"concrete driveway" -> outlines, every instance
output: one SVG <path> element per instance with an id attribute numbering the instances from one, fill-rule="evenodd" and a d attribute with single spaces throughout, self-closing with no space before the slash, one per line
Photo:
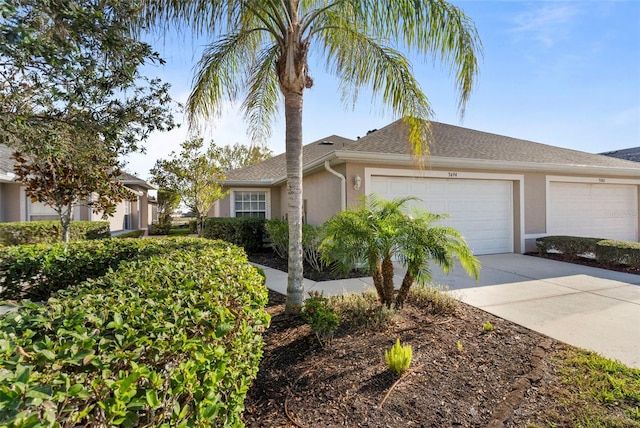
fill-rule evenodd
<path id="1" fill-rule="evenodd" d="M 595 351 L 606 357 L 618 360 L 629 366 L 640 368 L 640 276 L 516 254 L 479 256 L 482 263 L 482 269 L 479 282 L 475 283 L 458 267 L 448 277 L 434 269 L 433 282 L 448 286 L 451 293 L 463 301 L 493 314 L 572 345 Z"/>

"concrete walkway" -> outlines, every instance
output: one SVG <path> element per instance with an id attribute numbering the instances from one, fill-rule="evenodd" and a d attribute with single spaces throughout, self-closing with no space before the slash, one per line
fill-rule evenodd
<path id="1" fill-rule="evenodd" d="M 595 351 L 606 357 L 618 360 L 631 367 L 640 368 L 640 276 L 516 254 L 479 256 L 483 266 L 478 284 L 469 278 L 460 267 L 447 276 L 434 266 L 432 282 L 448 287 L 450 293 L 464 302 L 498 316 L 572 345 Z M 373 287 L 371 278 L 354 279 L 320 282 L 305 280 L 305 290 L 321 290 L 327 295 L 335 295 L 347 292 L 359 292 Z M 287 273 L 263 267 L 267 277 L 267 287 L 286 295 Z M 401 282 L 402 271 L 397 269 L 396 285 Z"/>

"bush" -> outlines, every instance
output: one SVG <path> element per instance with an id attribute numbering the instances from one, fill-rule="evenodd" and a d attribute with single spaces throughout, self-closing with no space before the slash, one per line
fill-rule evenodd
<path id="1" fill-rule="evenodd" d="M 155 223 L 150 225 L 149 232 L 150 235 L 168 235 L 171 228 L 171 223 L 159 224 L 160 223 Z"/>
<path id="2" fill-rule="evenodd" d="M 0 425 L 8 427 L 37 426 L 240 426 L 244 399 L 251 381 L 256 375 L 262 347 L 261 333 L 267 325 L 269 317 L 264 310 L 268 294 L 257 271 L 248 264 L 242 251 L 225 243 L 191 239 L 157 244 L 166 250 L 150 257 L 121 263 L 117 270 L 58 293 L 42 306 L 26 302 L 19 311 L 0 318 L 0 402 Z M 128 244 L 124 239 L 115 242 Z"/>
<path id="3" fill-rule="evenodd" d="M 277 219 L 266 220 L 265 227 L 266 233 L 269 243 L 276 254 L 283 259 L 288 259 L 288 222 Z"/>
<path id="4" fill-rule="evenodd" d="M 227 218 L 206 218 L 204 224 L 202 237 L 212 239 L 220 239 L 242 247 L 248 252 L 255 252 L 262 249 L 265 236 L 265 219 L 244 217 L 238 218 L 229 217 Z"/>
<path id="5" fill-rule="evenodd" d="M 595 250 L 595 254 L 598 261 L 608 265 L 623 264 L 640 269 L 640 243 L 612 240 L 602 240 L 597 243 Z"/>
<path id="6" fill-rule="evenodd" d="M 164 239 L 109 239 L 96 241 L 79 241 L 70 243 L 42 244 L 4 247 L 0 248 L 0 299 L 15 300 L 27 299 L 38 301 L 47 300 L 53 292 L 81 282 L 87 279 L 102 276 L 110 269 L 116 269 L 122 261 L 141 259 L 170 251 L 192 247 L 196 249 L 205 245 L 206 241 L 194 239 L 190 240 Z"/>
<path id="7" fill-rule="evenodd" d="M 438 314 L 453 314 L 459 306 L 459 301 L 450 295 L 446 293 L 444 289 L 431 286 L 417 284 L 410 289 L 408 299 L 417 305 L 427 308 L 433 313 Z"/>
<path id="8" fill-rule="evenodd" d="M 558 251 L 568 258 L 573 259 L 577 258 L 580 254 L 593 253 L 598 261 L 605 265 L 623 264 L 640 269 L 640 243 L 624 241 L 564 236 L 550 236 L 537 239 L 536 244 L 541 254 L 544 255 L 551 251 Z"/>
<path id="9" fill-rule="evenodd" d="M 61 240 L 61 230 L 59 221 L 30 221 L 28 222 L 14 222 L 0 223 L 0 243 L 4 245 L 16 245 L 46 243 L 54 243 Z M 108 222 L 104 221 L 72 221 L 70 228 L 70 241 L 102 239 L 110 237 L 110 226 Z"/>
<path id="10" fill-rule="evenodd" d="M 394 309 L 381 306 L 376 290 L 369 290 L 362 293 L 349 293 L 339 296 L 332 297 L 330 301 L 332 306 L 341 314 L 341 323 L 351 325 L 353 327 L 376 331 L 383 331 L 387 329 L 392 325 L 396 312 Z"/>
<path id="11" fill-rule="evenodd" d="M 197 232 L 197 221 L 195 220 L 191 220 L 188 222 L 189 234 L 196 234 Z"/>
<path id="12" fill-rule="evenodd" d="M 309 297 L 305 300 L 300 313 L 305 322 L 310 325 L 318 340 L 322 346 L 333 338 L 333 336 L 339 325 L 339 316 L 333 308 L 329 306 L 328 300 L 322 293 L 309 291 L 308 293 Z"/>
<path id="13" fill-rule="evenodd" d="M 591 238 L 567 236 L 549 236 L 536 239 L 536 245 L 540 253 L 543 254 L 554 251 L 562 253 L 566 258 L 574 259 L 583 254 L 588 253 L 595 253 L 596 244 L 602 239 L 598 238 Z"/>
<path id="14" fill-rule="evenodd" d="M 322 231 L 320 227 L 309 225 L 303 225 L 302 230 L 302 237 L 303 255 L 304 259 L 311 268 L 318 272 L 322 271 L 326 265 L 321 258 L 318 248 L 322 240 Z M 268 240 L 278 256 L 284 259 L 288 259 L 288 242 L 289 238 L 288 229 L 288 222 L 277 219 L 272 219 L 265 222 L 265 228 Z"/>

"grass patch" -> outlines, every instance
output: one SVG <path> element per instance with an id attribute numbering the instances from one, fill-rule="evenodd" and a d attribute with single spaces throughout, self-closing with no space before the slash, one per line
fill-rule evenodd
<path id="1" fill-rule="evenodd" d="M 409 290 L 408 300 L 418 306 L 426 309 L 435 314 L 453 314 L 459 306 L 459 301 L 446 292 L 446 288 L 432 285 L 415 285 Z"/>
<path id="2" fill-rule="evenodd" d="M 549 426 L 598 427 L 617 428 L 636 427 L 640 426 L 640 370 L 627 367 L 623 364 L 600 356 L 593 352 L 572 348 L 559 354 L 554 362 L 562 379 L 562 388 L 558 391 L 562 405 L 561 409 L 548 417 Z"/>
<path id="3" fill-rule="evenodd" d="M 189 230 L 188 226 L 181 225 L 179 226 L 170 228 L 168 235 L 169 236 L 185 236 L 189 235 Z"/>
<path id="4" fill-rule="evenodd" d="M 342 296 L 335 296 L 330 299 L 330 304 L 341 316 L 341 323 L 350 325 L 359 328 L 365 328 L 370 330 L 379 331 L 387 329 L 392 323 L 396 312 L 380 305 L 379 299 L 375 290 L 369 290 L 362 293 L 348 293 Z"/>

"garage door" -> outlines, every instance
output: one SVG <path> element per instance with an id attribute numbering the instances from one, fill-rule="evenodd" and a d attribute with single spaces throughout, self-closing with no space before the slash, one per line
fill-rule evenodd
<path id="1" fill-rule="evenodd" d="M 512 185 L 510 181 L 417 178 L 372 176 L 370 193 L 376 193 L 386 199 L 392 199 L 396 197 L 413 196 L 421 199 L 420 205 L 428 211 L 439 214 L 445 213 L 451 215 L 444 223 L 458 230 L 462 234 L 475 255 L 513 252 L 513 216 Z"/>
<path id="2" fill-rule="evenodd" d="M 555 235 L 564 235 L 607 238 L 634 241 L 638 241 L 638 203 L 637 186 L 632 185 L 612 184 L 580 183 L 550 182 L 549 213 L 548 233 Z"/>

